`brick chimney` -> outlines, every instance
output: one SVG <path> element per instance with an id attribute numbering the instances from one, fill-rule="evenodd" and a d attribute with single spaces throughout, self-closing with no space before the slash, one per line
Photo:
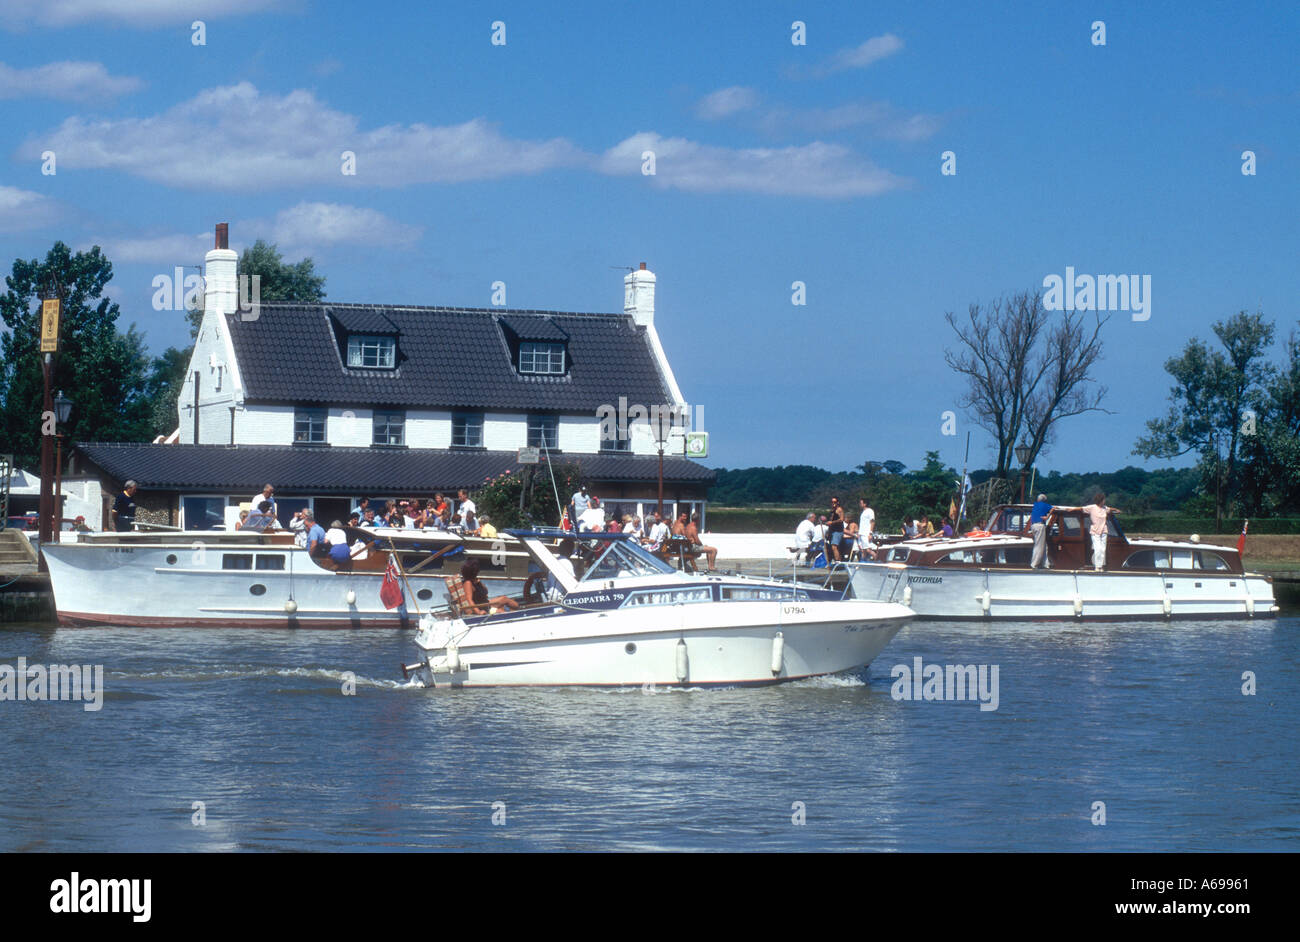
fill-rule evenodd
<path id="1" fill-rule="evenodd" d="M 655 274 L 647 269 L 646 263 L 642 262 L 639 269 L 631 272 L 624 277 L 625 289 L 625 301 L 624 312 L 631 315 L 638 326 L 651 327 L 654 322 L 654 311 L 656 278 Z"/>

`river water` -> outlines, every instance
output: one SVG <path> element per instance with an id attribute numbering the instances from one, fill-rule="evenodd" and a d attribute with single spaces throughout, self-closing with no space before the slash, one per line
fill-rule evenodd
<path id="1" fill-rule="evenodd" d="M 577 689 L 424 690 L 404 683 L 398 666 L 415 655 L 406 632 L 101 629 L 0 626 L 0 665 L 103 665 L 103 708 L 88 712 L 80 702 L 0 701 L 0 851 L 399 850 L 857 850 L 1300 851 L 1300 800 L 1295 752 L 1300 741 L 1300 618 L 1247 622 L 980 625 L 915 622 L 863 672 L 764 688 L 654 691 Z M 997 666 L 997 709 L 969 700 L 895 700 L 892 667 L 929 664 Z"/>

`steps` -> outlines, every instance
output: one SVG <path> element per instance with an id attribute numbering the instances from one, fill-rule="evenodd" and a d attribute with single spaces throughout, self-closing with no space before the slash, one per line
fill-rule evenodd
<path id="1" fill-rule="evenodd" d="M 36 571 L 39 566 L 35 550 L 22 534 L 13 530 L 0 530 L 0 574 L 16 574 Z"/>

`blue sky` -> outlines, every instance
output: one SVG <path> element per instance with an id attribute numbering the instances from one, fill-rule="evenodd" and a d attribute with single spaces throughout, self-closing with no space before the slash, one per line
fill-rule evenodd
<path id="1" fill-rule="evenodd" d="M 1151 319 L 1138 322 L 1117 311 L 1104 330 L 1105 356 L 1097 372 L 1112 414 L 1068 419 L 1040 469 L 1105 470 L 1142 462 L 1129 454 L 1145 420 L 1166 410 L 1165 360 L 1223 316 L 1262 309 L 1285 337 L 1300 318 L 1295 297 L 1300 89 L 1293 46 L 1300 19 L 1294 4 L 1006 4 L 820 3 L 468 4 L 122 0 L 7 0 L 0 12 L 0 264 L 43 255 L 56 238 L 80 248 L 100 243 L 116 266 L 111 293 L 156 351 L 189 342 L 181 314 L 152 310 L 153 277 L 203 260 L 215 222 L 229 221 L 234 248 L 260 238 L 277 241 L 290 259 L 312 255 L 332 300 L 490 306 L 493 281 L 506 282 L 508 306 L 579 311 L 621 311 L 623 268 L 645 261 L 658 276 L 657 326 L 687 400 L 703 406 L 713 466 L 806 463 L 837 469 L 891 457 L 916 467 L 929 449 L 960 466 L 969 420 L 960 415 L 955 437 L 940 431 L 961 390 L 942 357 L 952 338 L 943 313 L 1040 285 L 1049 273 L 1144 274 L 1152 278 Z M 988 465 L 992 438 L 975 428 L 971 465 Z M 342 150 L 358 154 L 355 177 L 340 173 Z M 956 153 L 956 175 L 940 174 L 943 151 Z M 806 306 L 791 305 L 793 281 L 806 284 Z M 643 175 L 641 152 L 656 151 L 656 174 Z M 1255 152 L 1257 174 L 1242 175 L 1242 151 Z M 42 175 L 42 153 L 55 151 L 57 173 Z M 204 21 L 206 45 L 192 44 L 192 21 Z M 492 45 L 493 21 L 505 23 L 505 45 Z M 805 23 L 806 45 L 792 44 L 794 21 Z M 1092 44 L 1096 20 L 1105 22 L 1105 46 Z"/>

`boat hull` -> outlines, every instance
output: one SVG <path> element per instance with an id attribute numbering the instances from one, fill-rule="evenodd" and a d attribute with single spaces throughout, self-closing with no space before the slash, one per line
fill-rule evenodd
<path id="1" fill-rule="evenodd" d="M 855 597 L 901 601 L 914 610 L 918 618 L 932 620 L 1114 620 L 1192 618 L 1247 618 L 1275 616 L 1278 611 L 1270 578 L 1261 575 L 1169 570 L 1158 572 L 1095 572 L 1090 570 L 958 569 L 891 563 L 850 563 L 848 567 Z"/>
<path id="2" fill-rule="evenodd" d="M 446 587 L 440 577 L 411 577 L 401 607 L 386 610 L 378 595 L 384 574 L 373 572 L 335 572 L 321 569 L 299 547 L 262 545 L 203 547 L 187 543 L 148 545 L 103 545 L 72 543 L 44 547 L 59 624 L 71 626 L 310 628 L 413 628 L 423 612 L 446 606 Z M 223 553 L 247 555 L 272 558 L 281 569 L 222 569 Z M 518 581 L 484 576 L 489 591 L 498 594 L 518 591 Z"/>
<path id="3" fill-rule="evenodd" d="M 416 673 L 427 686 L 480 687 L 545 685 L 684 687 L 720 685 L 763 685 L 860 668 L 872 661 L 913 615 L 899 604 L 847 600 L 802 602 L 712 602 L 637 611 L 567 614 L 555 605 L 541 608 L 537 616 L 477 622 L 426 619 L 416 636 L 422 659 Z"/>

